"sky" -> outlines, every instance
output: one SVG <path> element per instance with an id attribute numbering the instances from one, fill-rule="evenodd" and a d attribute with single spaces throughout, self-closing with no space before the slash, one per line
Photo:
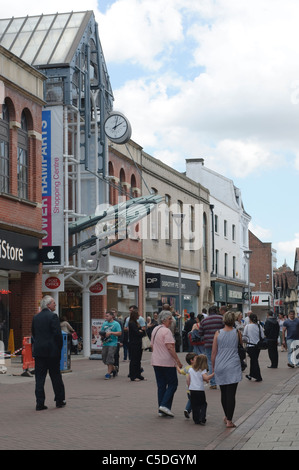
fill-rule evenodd
<path id="1" fill-rule="evenodd" d="M 262 242 L 270 242 L 277 251 L 278 267 L 285 262 L 294 269 L 295 247 L 299 247 L 298 202 L 299 154 L 299 2 L 295 0 L 172 0 L 87 0 L 71 0 L 45 2 L 16 0 L 1 5 L 1 18 L 47 13 L 93 10 L 99 26 L 99 33 L 114 95 L 114 109 L 123 112 L 131 122 L 133 140 L 143 147 L 146 152 L 179 171 L 185 171 L 185 158 L 204 158 L 207 167 L 231 179 L 241 191 L 245 210 L 251 217 L 250 229 Z"/>

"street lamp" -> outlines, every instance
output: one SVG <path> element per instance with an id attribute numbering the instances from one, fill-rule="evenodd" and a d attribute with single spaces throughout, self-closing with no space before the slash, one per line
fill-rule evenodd
<path id="1" fill-rule="evenodd" d="M 182 325 L 181 321 L 182 315 L 182 302 L 181 281 L 181 245 L 182 225 L 185 215 L 181 213 L 176 213 L 178 214 L 172 214 L 172 216 L 177 226 L 178 232 L 178 273 L 179 277 L 178 281 L 178 285 L 179 307 L 179 313 L 180 317 L 179 320 L 179 329 L 181 340 L 180 348 L 180 352 L 182 352 L 183 348 L 182 339 Z"/>
<path id="2" fill-rule="evenodd" d="M 248 311 L 250 311 L 251 307 L 251 298 L 250 281 L 250 257 L 252 253 L 252 250 L 245 250 L 244 253 L 244 255 L 247 261 L 248 265 Z"/>

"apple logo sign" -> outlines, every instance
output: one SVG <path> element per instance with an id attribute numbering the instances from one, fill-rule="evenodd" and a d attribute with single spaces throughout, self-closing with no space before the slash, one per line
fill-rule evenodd
<path id="1" fill-rule="evenodd" d="M 55 258 L 55 254 L 53 249 L 47 253 L 48 260 L 49 259 L 53 259 Z"/>

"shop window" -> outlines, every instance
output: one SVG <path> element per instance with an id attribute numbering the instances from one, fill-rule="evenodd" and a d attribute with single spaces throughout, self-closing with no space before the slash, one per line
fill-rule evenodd
<path id="1" fill-rule="evenodd" d="M 21 128 L 18 132 L 18 162 L 17 166 L 18 184 L 18 196 L 21 198 L 28 199 L 28 130 L 26 117 L 23 111 L 21 119 Z"/>
<path id="2" fill-rule="evenodd" d="M 9 114 L 7 106 L 3 103 L 2 109 L 2 113 L 3 119 L 0 119 L 0 192 L 9 193 L 9 170 L 10 172 L 9 163 Z"/>

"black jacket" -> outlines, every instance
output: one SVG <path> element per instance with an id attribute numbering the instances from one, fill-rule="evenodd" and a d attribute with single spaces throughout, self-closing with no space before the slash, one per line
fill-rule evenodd
<path id="1" fill-rule="evenodd" d="M 47 357 L 56 358 L 61 356 L 61 351 L 63 344 L 63 339 L 59 319 L 57 315 L 48 309 L 46 308 L 34 316 L 32 323 L 33 354 L 33 357 Z"/>
<path id="2" fill-rule="evenodd" d="M 278 339 L 280 328 L 279 324 L 276 318 L 272 317 L 269 317 L 266 321 L 265 323 L 264 330 L 265 335 L 267 339 L 276 340 Z"/>

